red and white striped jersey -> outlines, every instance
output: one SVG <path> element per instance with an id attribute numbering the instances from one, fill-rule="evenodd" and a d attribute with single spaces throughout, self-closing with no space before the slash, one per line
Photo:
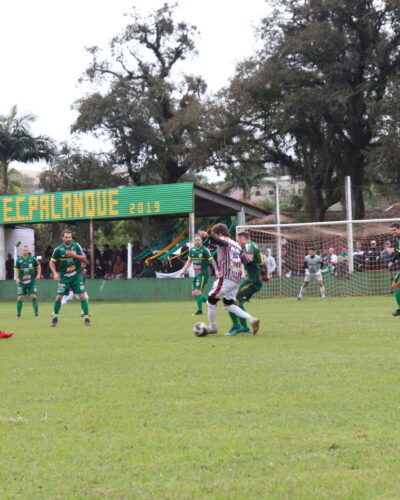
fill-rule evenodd
<path id="1" fill-rule="evenodd" d="M 226 236 L 221 236 L 220 239 L 226 241 L 227 245 L 218 247 L 217 256 L 217 264 L 220 277 L 239 283 L 241 280 L 242 274 L 241 251 L 242 251 L 240 245 L 233 240 Z"/>

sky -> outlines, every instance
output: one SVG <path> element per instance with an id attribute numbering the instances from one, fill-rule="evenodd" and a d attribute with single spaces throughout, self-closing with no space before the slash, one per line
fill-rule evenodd
<path id="1" fill-rule="evenodd" d="M 91 60 L 84 48 L 95 45 L 106 48 L 110 39 L 121 31 L 128 21 L 123 13 L 130 12 L 133 6 L 140 12 L 145 14 L 163 5 L 164 0 L 114 0 L 110 2 L 95 0 L 18 0 L 14 2 L 0 2 L 0 17 L 1 21 L 0 38 L 2 70 L 0 85 L 0 114 L 7 114 L 16 103 L 20 114 L 31 113 L 38 117 L 31 130 L 36 134 L 45 134 L 59 142 L 71 140 L 70 127 L 76 116 L 70 105 L 88 90 L 77 82 Z M 175 18 L 197 26 L 200 33 L 196 44 L 199 56 L 185 63 L 184 72 L 203 75 L 211 92 L 215 91 L 228 84 L 237 63 L 254 52 L 257 46 L 254 28 L 268 12 L 268 0 L 181 0 Z"/>

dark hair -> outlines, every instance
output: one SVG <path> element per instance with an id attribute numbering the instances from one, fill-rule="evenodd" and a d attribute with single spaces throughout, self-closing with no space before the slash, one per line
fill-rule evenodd
<path id="1" fill-rule="evenodd" d="M 72 231 L 69 229 L 64 229 L 62 232 L 62 236 L 64 236 L 64 234 L 68 233 L 72 235 Z"/>
<path id="2" fill-rule="evenodd" d="M 398 229 L 400 228 L 400 224 L 398 223 L 392 223 L 390 226 L 390 228 L 394 228 Z"/>
<path id="3" fill-rule="evenodd" d="M 314 248 L 309 248 L 309 251 L 316 251 L 316 249 Z"/>
<path id="4" fill-rule="evenodd" d="M 250 239 L 250 233 L 249 233 L 245 231 L 242 231 L 238 233 L 238 236 L 241 236 L 247 238 L 245 239 Z"/>
<path id="5" fill-rule="evenodd" d="M 219 223 L 213 226 L 211 231 L 216 234 L 221 234 L 225 236 L 229 236 L 229 232 L 227 227 L 225 224 Z"/>

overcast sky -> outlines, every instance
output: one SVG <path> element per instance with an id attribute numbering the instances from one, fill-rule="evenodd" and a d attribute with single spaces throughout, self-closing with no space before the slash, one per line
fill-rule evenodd
<path id="1" fill-rule="evenodd" d="M 0 38 L 1 53 L 0 114 L 7 114 L 13 104 L 17 104 L 20 113 L 33 113 L 38 117 L 33 129 L 35 133 L 48 135 L 59 141 L 70 140 L 69 129 L 76 115 L 71 109 L 72 103 L 83 94 L 84 89 L 77 82 L 90 60 L 84 47 L 96 45 L 106 47 L 108 41 L 128 23 L 123 14 L 130 11 L 133 6 L 145 14 L 161 6 L 165 0 L 115 0 L 111 2 L 95 0 L 17 0 L 0 2 L 0 17 L 1 21 Z M 180 0 L 180 5 L 176 18 L 196 25 L 200 33 L 197 45 L 199 57 L 187 63 L 185 71 L 202 75 L 206 80 L 212 92 L 227 84 L 234 71 L 236 63 L 252 53 L 256 46 L 254 28 L 268 11 L 268 0 Z"/>

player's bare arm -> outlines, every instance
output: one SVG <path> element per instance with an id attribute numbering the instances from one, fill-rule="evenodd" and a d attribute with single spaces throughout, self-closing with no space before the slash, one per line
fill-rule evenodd
<path id="1" fill-rule="evenodd" d="M 214 270 L 215 275 L 218 279 L 219 276 L 219 273 L 216 262 L 215 261 L 213 257 L 211 260 L 210 258 L 210 262 Z"/>
<path id="2" fill-rule="evenodd" d="M 52 261 L 51 259 L 49 264 L 53 275 L 53 279 L 56 281 L 59 281 L 60 277 L 58 272 L 57 271 L 55 263 L 53 260 Z"/>
<path id="3" fill-rule="evenodd" d="M 14 270 L 15 274 L 15 280 L 18 285 L 19 283 L 19 269 L 16 269 Z"/>
<path id="4" fill-rule="evenodd" d="M 186 272 L 190 266 L 191 264 L 191 259 L 188 258 L 188 259 L 181 271 L 179 275 L 179 276 L 183 277 Z"/>

